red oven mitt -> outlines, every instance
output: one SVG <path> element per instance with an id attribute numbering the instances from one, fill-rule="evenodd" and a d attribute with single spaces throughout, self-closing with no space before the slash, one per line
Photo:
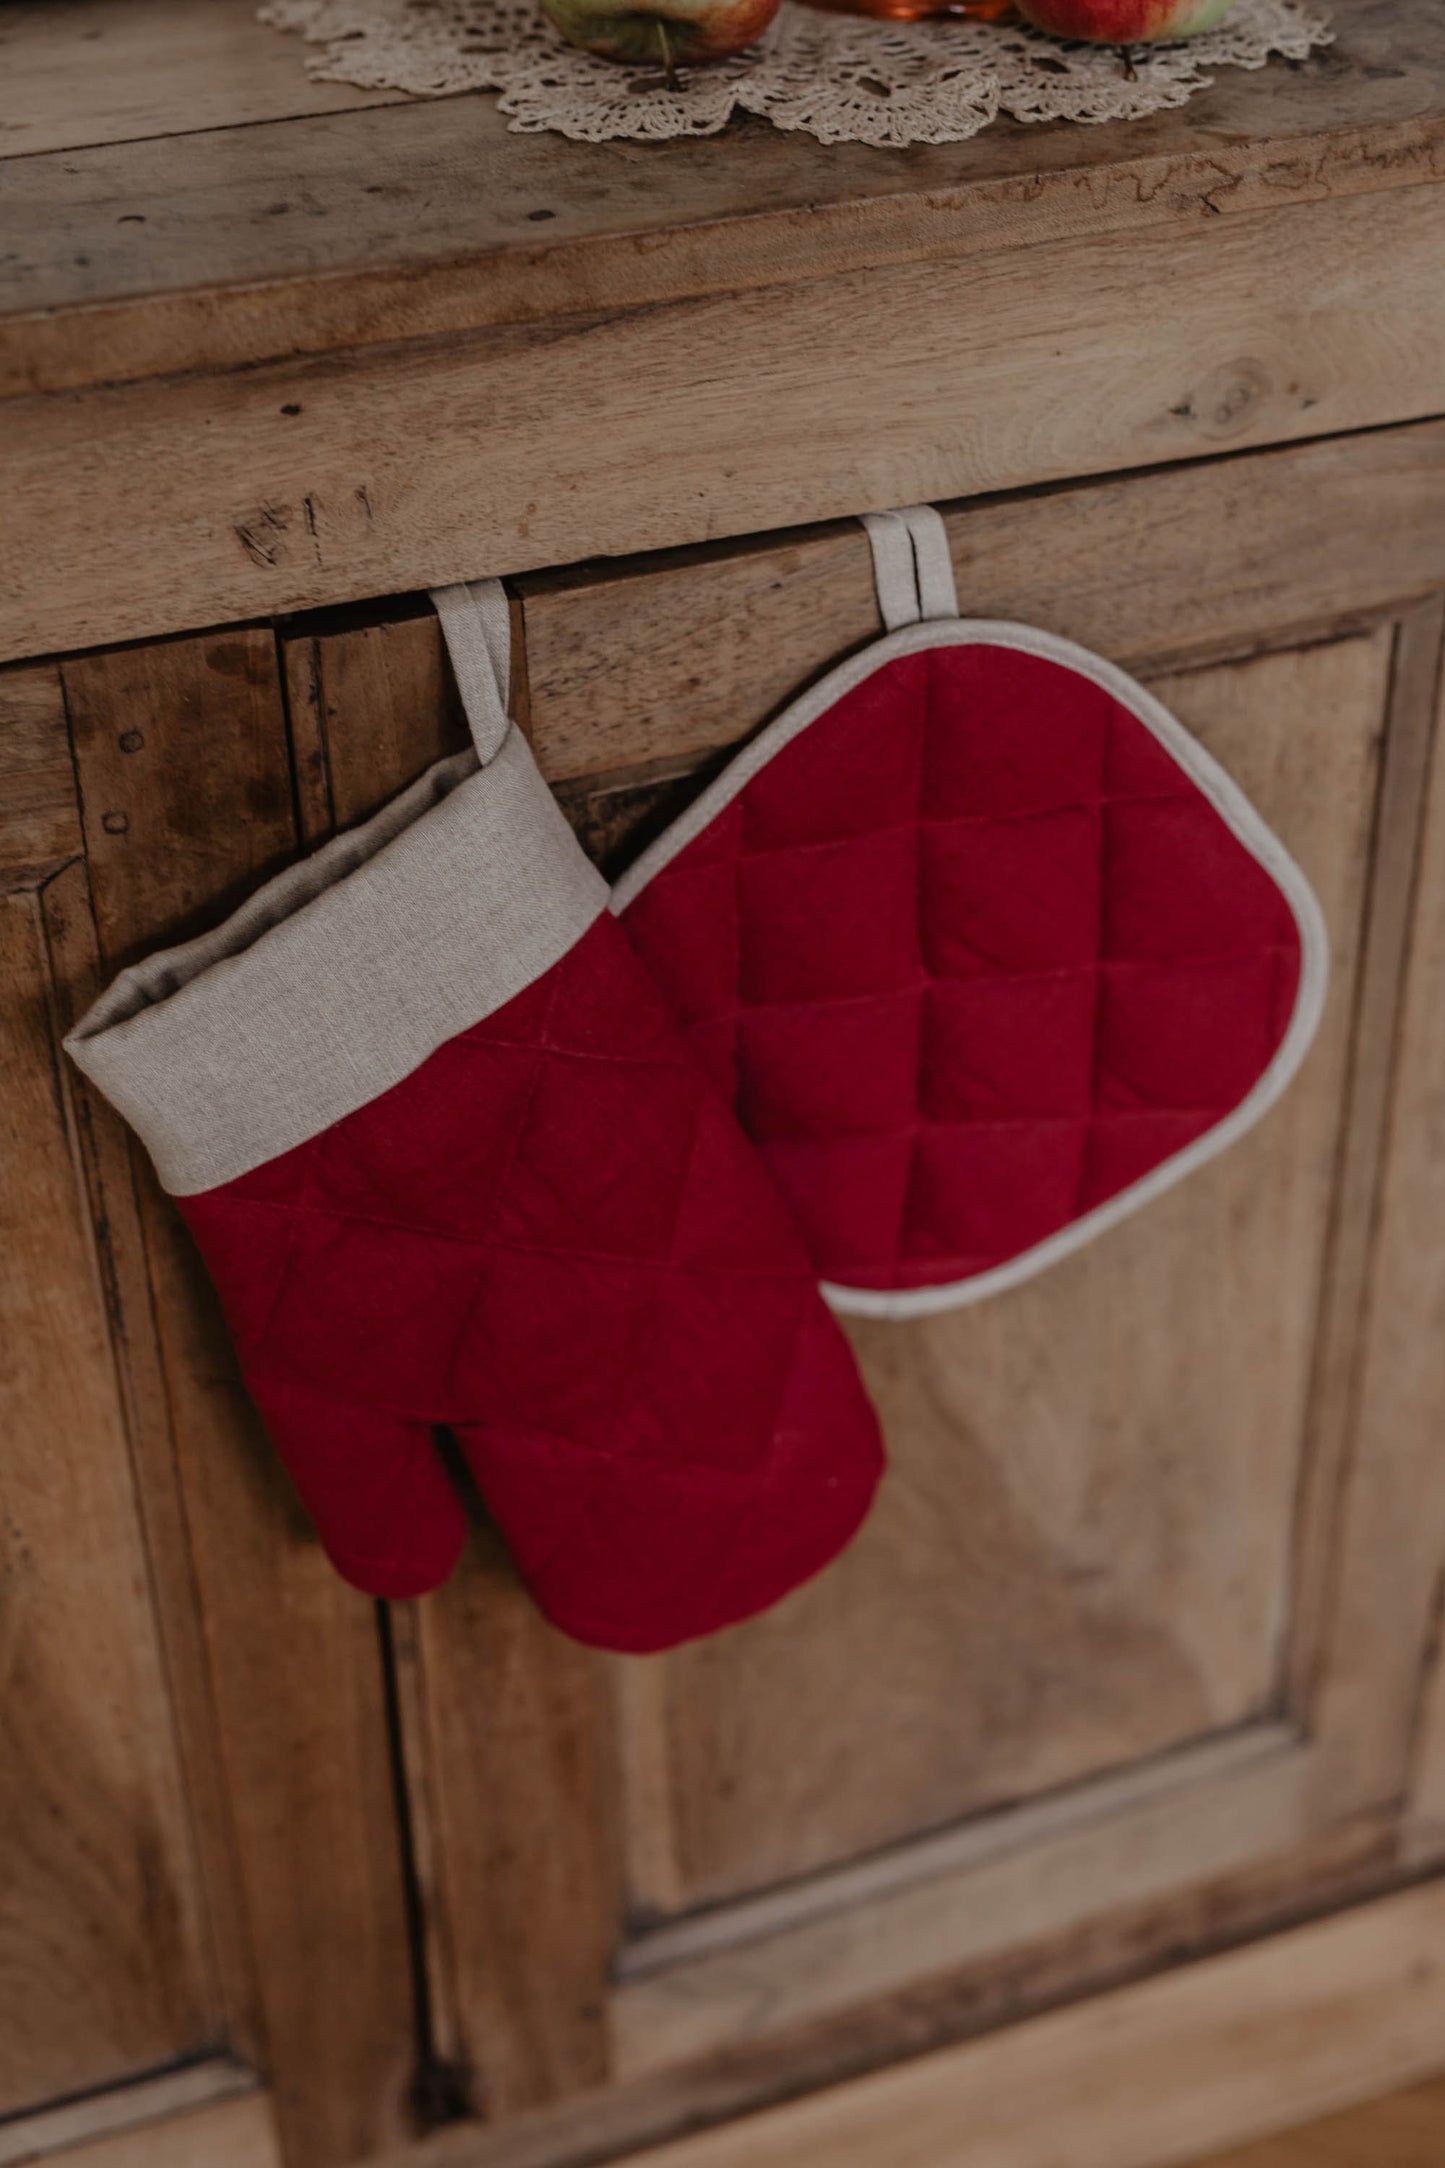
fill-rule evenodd
<path id="1" fill-rule="evenodd" d="M 755 738 L 616 886 L 614 909 L 779 1182 L 836 1309 L 894 1316 L 945 1308 L 1023 1280 L 1134 1210 L 1239 1136 L 1278 1097 L 1302 1059 L 1318 1021 L 1328 966 L 1323 920 L 1306 878 L 1230 779 L 1176 719 L 1124 672 L 1070 642 L 1018 624 L 959 619 L 943 523 L 928 507 L 868 518 L 886 636 L 830 673 Z"/>
<path id="2" fill-rule="evenodd" d="M 859 1525 L 881 1470 L 879 1433 L 845 1340 L 819 1298 L 808 1259 L 767 1175 L 608 911 L 607 897 L 504 711 L 506 603 L 496 585 L 436 596 L 478 748 L 440 763 L 378 816 L 273 880 L 217 931 L 123 972 L 66 1042 L 76 1061 L 138 1130 L 196 1239 L 224 1303 L 252 1395 L 336 1566 L 376 1596 L 412 1596 L 445 1580 L 465 1540 L 464 1509 L 435 1448 L 434 1425 L 451 1430 L 542 1609 L 577 1638 L 622 1650 L 654 1650 L 745 1617 L 820 1569 Z"/>

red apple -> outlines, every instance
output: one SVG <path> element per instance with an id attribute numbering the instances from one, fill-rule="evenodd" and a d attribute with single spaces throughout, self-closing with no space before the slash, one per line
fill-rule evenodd
<path id="1" fill-rule="evenodd" d="M 776 13 L 781 0 L 540 0 L 545 14 L 566 40 L 604 57 L 633 64 L 650 63 L 661 67 L 670 78 L 675 66 L 719 59 L 742 51 L 760 37 Z"/>
<path id="2" fill-rule="evenodd" d="M 1187 38 L 1217 26 L 1228 12 L 1234 0 L 1017 0 L 1018 10 L 1033 26 L 1062 38 L 1122 46 Z"/>

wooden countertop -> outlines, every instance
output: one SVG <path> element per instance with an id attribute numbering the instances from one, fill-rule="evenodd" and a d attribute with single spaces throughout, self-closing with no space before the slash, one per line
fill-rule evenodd
<path id="1" fill-rule="evenodd" d="M 751 119 L 700 142 L 590 146 L 508 132 L 487 94 L 427 102 L 309 81 L 300 42 L 257 24 L 250 0 L 0 0 L 0 396 L 63 389 L 650 303 L 1079 234 L 1239 215 L 1268 204 L 1395 187 L 1445 175 L 1445 11 L 1436 0 L 1338 0 L 1338 44 L 1302 65 L 1223 71 L 1215 88 L 1177 111 L 1106 127 L 996 125 L 967 143 L 897 152 L 822 144 Z"/>
<path id="2" fill-rule="evenodd" d="M 593 146 L 508 132 L 485 94 L 425 102 L 309 82 L 299 46 L 254 22 L 252 0 L 0 0 L 0 661 L 639 550 L 1273 444 L 1445 412 L 1445 9 L 1438 0 L 1336 0 L 1337 44 L 1300 65 L 1229 71 L 1184 109 L 1110 127 L 996 125 L 966 144 L 895 152 L 820 144 L 749 120 L 710 140 Z"/>

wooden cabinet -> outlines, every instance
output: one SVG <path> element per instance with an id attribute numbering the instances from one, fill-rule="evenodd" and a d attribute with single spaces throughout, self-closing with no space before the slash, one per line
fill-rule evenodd
<path id="1" fill-rule="evenodd" d="M 1418 1331 L 1380 1368 L 1378 1290 L 1394 1253 L 1388 1183 L 1426 1180 L 1385 1168 L 1406 947 L 1422 969 L 1431 901 L 1416 875 L 1439 663 L 1441 606 L 1390 558 L 1414 524 L 1407 505 L 1445 441 L 1434 428 L 958 511 L 947 522 L 964 606 L 1091 636 L 1138 666 L 1250 793 L 1310 873 L 1329 920 L 1335 968 L 1325 1029 L 1295 1090 L 1248 1142 L 1136 1221 L 1014 1295 L 932 1320 L 849 1326 L 888 1433 L 894 1469 L 867 1530 L 839 1566 L 763 1620 L 668 1659 L 612 1664 L 588 1692 L 578 1660 L 519 1619 L 475 1562 L 413 1620 L 416 1696 L 402 1722 L 416 1823 L 427 1829 L 448 2053 L 517 2103 L 602 2075 L 623 2082 L 655 2081 L 704 2056 L 739 2070 L 803 2027 L 839 2067 L 983 2011 L 992 2016 L 1286 1912 L 1311 1896 L 1386 1876 L 1407 1789 L 1445 1525 L 1426 1503 L 1437 1446 L 1432 1389 L 1404 1378 L 1435 1360 Z M 862 534 L 843 528 L 707 558 L 520 582 L 531 733 L 584 833 L 616 864 L 782 696 L 875 632 Z M 330 745 L 377 726 L 359 660 L 379 634 L 342 630 L 310 645 Z M 437 643 L 428 618 L 393 625 L 387 709 L 403 708 L 401 655 L 426 687 Z M 461 1926 L 495 1918 L 500 1860 L 522 1857 L 533 1910 L 498 1937 Z M 523 1944 L 525 1974 L 509 1979 L 497 1951 Z M 434 729 L 396 780 L 444 742 Z M 1369 532 L 1335 512 L 1369 504 Z M 481 1744 L 469 1708 L 495 1712 Z"/>
<path id="2" fill-rule="evenodd" d="M 572 2167 L 640 2155 L 662 2168 L 1155 2168 L 1438 2064 L 1445 2032 L 1445 1481 L 1445 760 L 1437 750 L 1445 608 L 1443 42 L 1426 0 L 1360 0 L 1351 35 L 1308 79 L 1268 70 L 1146 130 L 1011 131 L 900 162 L 755 134 L 657 154 L 671 199 L 640 205 L 628 153 L 510 138 L 476 99 L 429 107 L 297 86 L 240 0 L 214 0 L 240 87 L 206 90 L 192 134 L 161 130 L 148 38 L 173 67 L 178 0 L 67 0 L 117 55 L 110 135 L 96 79 L 45 120 L 47 15 L 17 37 L 40 103 L 7 167 L 23 218 L 45 207 L 53 257 L 0 250 L 0 515 L 13 574 L 0 605 L 0 955 L 5 1041 L 0 1217 L 0 2164 L 56 2154 L 78 2168 Z M 887 1432 L 893 1472 L 853 1550 L 769 1617 L 663 1659 L 598 1658 L 542 1625 L 484 1527 L 449 1587 L 416 1605 L 374 1606 L 331 1574 L 268 1450 L 192 1247 L 139 1152 L 58 1052 L 66 1025 L 123 962 L 213 922 L 271 871 L 362 817 L 465 736 L 424 583 L 511 573 L 515 709 L 584 844 L 614 874 L 784 701 L 879 630 L 860 510 L 927 495 L 943 501 L 962 608 L 1072 635 L 1142 675 L 1235 776 L 1311 876 L 1334 955 L 1325 1025 L 1294 1087 L 1235 1149 L 1074 1257 L 1012 1293 L 935 1319 L 848 1325 Z M 386 191 L 433 205 L 435 233 L 398 251 Z M 277 158 L 295 162 L 312 229 L 274 213 Z M 548 191 L 567 197 L 557 229 L 527 224 Z M 102 277 L 92 237 L 124 227 Z"/>
<path id="3" fill-rule="evenodd" d="M 104 971 L 224 909 L 263 873 L 390 795 L 462 734 L 434 620 L 423 599 L 95 653 L 0 675 L 13 798 L 6 954 L 16 1058 L 9 1095 L 7 1633 L 12 1898 L 4 1913 L 7 2107 L 130 2077 L 182 2056 L 253 2060 L 271 2079 L 288 2158 L 308 2168 L 398 2144 L 419 2121 L 483 2115 L 498 2129 L 547 2110 L 558 2159 L 576 2156 L 566 2103 L 583 2092 L 615 2146 L 912 2051 L 1392 1881 L 1443 1841 L 1433 1678 L 1445 1531 L 1440 1481 L 1440 1006 L 1445 959 L 1445 771 L 1432 764 L 1445 590 L 1444 427 L 1429 425 L 948 511 L 962 606 L 1085 636 L 1140 670 L 1246 789 L 1310 874 L 1328 918 L 1334 969 L 1322 1035 L 1287 1099 L 1238 1148 L 1099 1242 L 1013 1294 L 930 1320 L 849 1325 L 889 1438 L 893 1471 L 864 1534 L 837 1566 L 764 1619 L 664 1659 L 587 1655 L 541 1624 L 485 1535 L 443 1593 L 383 1612 L 331 1576 L 268 1455 L 187 1240 L 115 1121 L 56 1057 L 56 1033 Z M 519 712 L 584 839 L 615 868 L 787 694 L 877 632 L 862 530 L 844 525 L 514 582 Z"/>

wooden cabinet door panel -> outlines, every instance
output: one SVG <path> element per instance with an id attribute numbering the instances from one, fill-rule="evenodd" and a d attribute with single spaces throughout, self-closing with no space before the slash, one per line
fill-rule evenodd
<path id="1" fill-rule="evenodd" d="M 203 1807 L 215 1883 L 233 1882 L 233 1942 L 228 1964 L 225 2041 L 270 2079 L 288 2160 L 313 2168 L 348 2162 L 411 2134 L 418 2040 L 402 1849 L 392 1766 L 385 1651 L 374 1606 L 335 1576 L 306 1522 L 244 1391 L 220 1307 L 186 1233 L 138 1146 L 131 1155 L 135 1182 L 113 1183 L 98 1206 L 124 1226 L 130 1277 L 118 1296 L 119 1334 L 150 1363 L 154 1378 L 137 1415 L 155 1492 L 169 1491 L 181 1555 L 171 1560 L 202 1629 L 200 1696 L 221 1778 Z M 275 640 L 269 628 L 239 627 L 201 638 L 70 658 L 62 665 L 81 801 L 100 972 L 212 923 L 300 848 L 295 777 Z M 123 1126 L 96 1095 L 87 1095 L 99 1142 L 124 1162 Z"/>
<path id="2" fill-rule="evenodd" d="M 315 2168 L 368 2154 L 428 2120 L 551 2110 L 517 2137 L 528 2162 L 644 2141 L 1364 1887 L 1441 1850 L 1441 1689 L 1431 1669 L 1445 1569 L 1437 1287 L 1426 1256 L 1439 1180 L 1440 760 L 1431 761 L 1445 607 L 1444 429 L 1429 426 L 952 509 L 946 517 L 964 606 L 1079 634 L 1135 666 L 1242 784 L 1315 881 L 1331 931 L 1334 970 L 1322 1034 L 1286 1099 L 1234 1150 L 1079 1254 L 1004 1297 L 927 1320 L 847 1325 L 888 1432 L 894 1468 L 870 1525 L 841 1562 L 766 1618 L 664 1659 L 599 1659 L 541 1623 L 485 1529 L 445 1591 L 377 1617 L 326 1568 L 260 1438 L 194 1256 L 116 1123 L 58 1062 L 56 1039 L 103 969 L 212 919 L 275 865 L 368 812 L 464 735 L 433 617 L 421 599 L 285 629 L 244 628 L 1 675 L 0 953 L 15 1057 L 7 1084 L 4 1386 L 10 1433 L 0 1589 L 0 1810 L 12 1875 L 0 1905 L 0 2115 L 206 2050 L 239 2052 L 271 2077 L 287 2160 Z M 565 807 L 594 855 L 620 865 L 787 696 L 877 631 L 864 539 L 846 526 L 516 583 L 514 702 Z"/>
<path id="3" fill-rule="evenodd" d="M 663 1737 L 626 1744 L 651 1767 L 665 1758 L 669 1782 L 630 1815 L 633 1900 L 650 1915 L 711 1903 L 1166 1749 L 1267 1712 L 1277 1697 L 1293 1502 L 1298 1488 L 1364 895 L 1375 746 L 1388 688 L 1391 638 L 1383 632 L 1154 683 L 1160 694 L 1239 781 L 1314 880 L 1330 929 L 1334 970 L 1323 1032 L 1287 1100 L 1233 1151 L 1086 1250 L 1005 1296 L 928 1319 L 848 1322 L 892 1451 L 891 1471 L 866 1530 L 835 1569 L 762 1620 L 650 1666 L 627 1706 Z"/>
<path id="4" fill-rule="evenodd" d="M 6 1021 L 0 1169 L 0 1875 L 0 2116 L 54 2095 L 121 2082 L 154 2065 L 204 2049 L 220 2028 L 198 1871 L 111 1344 L 105 1294 L 76 1132 L 73 1090 L 56 1046 L 56 970 L 44 888 L 0 893 L 0 993 Z M 19 859 L 32 868 L 37 824 L 62 843 L 48 809 L 33 795 Z M 11 843 L 23 807 L 12 800 Z"/>
<path id="5" fill-rule="evenodd" d="M 1078 634 L 1137 667 L 1236 777 L 1311 874 L 1330 924 L 1334 969 L 1322 1033 L 1287 1098 L 1234 1150 L 1049 1274 L 988 1303 L 924 1321 L 848 1325 L 887 1427 L 894 1469 L 872 1521 L 845 1559 L 766 1618 L 665 1659 L 595 1660 L 531 1618 L 494 1547 L 476 1544 L 447 1591 L 393 1614 L 399 1709 L 435 2050 L 455 2073 L 458 2101 L 497 2121 L 532 2107 L 608 2097 L 616 2143 L 872 2059 L 1389 1875 L 1409 1748 L 1401 1722 L 1431 1632 L 1427 1560 L 1445 1553 L 1428 1514 L 1391 1592 L 1369 1530 L 1381 1489 L 1430 1450 L 1418 1423 L 1394 1450 L 1355 1424 L 1438 647 L 1445 533 L 1436 486 L 1445 432 L 1416 430 L 953 509 L 946 518 L 964 605 Z M 579 833 L 616 866 L 785 698 L 877 630 L 865 541 L 841 526 L 695 555 L 519 581 L 518 710 Z M 283 643 L 301 769 L 327 778 L 313 833 L 357 817 L 454 741 L 458 723 L 431 615 L 419 599 L 365 626 L 316 620 Z M 1356 1624 L 1344 1649 L 1336 1618 L 1356 1575 Z"/>

